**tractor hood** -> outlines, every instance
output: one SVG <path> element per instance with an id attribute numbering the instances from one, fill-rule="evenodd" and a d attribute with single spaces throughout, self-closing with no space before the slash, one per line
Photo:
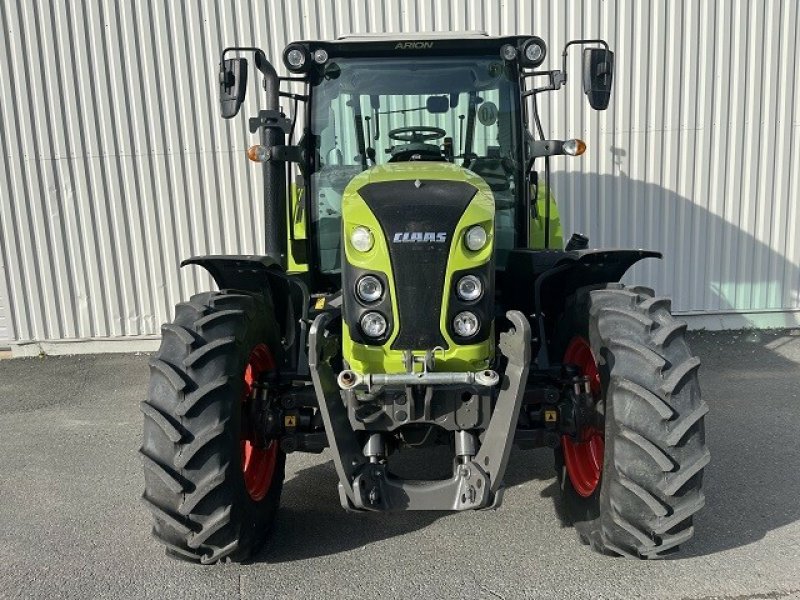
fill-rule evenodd
<path id="1" fill-rule="evenodd" d="M 449 163 L 399 162 L 374 167 L 355 177 L 346 188 L 342 201 L 343 235 L 345 254 L 343 279 L 345 334 L 345 356 L 352 367 L 367 372 L 402 372 L 406 370 L 404 356 L 435 352 L 437 365 L 450 370 L 480 369 L 487 365 L 492 353 L 494 203 L 492 194 L 484 180 L 468 170 Z M 378 277 L 384 285 L 384 293 L 377 302 L 364 303 L 356 293 L 358 280 L 366 275 Z M 462 302 L 454 291 L 457 280 L 471 274 L 482 281 L 483 292 L 477 300 Z M 480 326 L 474 335 L 460 337 L 452 326 L 455 316 L 467 310 L 477 316 Z M 364 315 L 376 311 L 386 318 L 387 326 L 383 336 L 370 338 L 360 326 Z M 465 232 L 477 225 L 486 231 L 486 244 L 478 250 L 469 250 L 464 241 Z M 366 227 L 375 242 L 368 251 L 358 251 L 351 242 L 353 231 Z"/>

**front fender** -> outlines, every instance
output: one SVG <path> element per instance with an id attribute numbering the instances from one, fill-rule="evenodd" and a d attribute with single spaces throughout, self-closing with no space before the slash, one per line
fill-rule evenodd
<path id="1" fill-rule="evenodd" d="M 208 271 L 220 289 L 236 289 L 254 292 L 259 292 L 269 288 L 270 277 L 280 276 L 284 273 L 277 262 L 270 257 L 254 255 L 202 255 L 191 257 L 181 262 L 181 268 L 190 265 L 199 265 Z"/>
<path id="2" fill-rule="evenodd" d="M 207 255 L 192 257 L 181 262 L 181 266 L 198 265 L 207 270 L 220 289 L 233 289 L 266 294 L 271 298 L 274 309 L 274 315 L 280 329 L 284 346 L 290 358 L 290 367 L 294 369 L 302 376 L 308 373 L 306 350 L 308 311 L 310 303 L 310 295 L 306 283 L 297 275 L 287 274 L 276 261 L 267 256 L 249 255 Z"/>
<path id="3" fill-rule="evenodd" d="M 554 316 L 562 312 L 564 301 L 580 287 L 618 282 L 631 266 L 645 258 L 663 258 L 660 252 L 644 250 L 612 249 L 599 249 L 572 251 L 516 249 L 510 252 L 505 277 L 508 282 L 515 284 L 508 286 L 510 306 L 528 314 L 544 312 Z M 518 284 L 525 281 L 525 285 Z"/>
<path id="4" fill-rule="evenodd" d="M 518 249 L 510 252 L 507 268 L 504 276 L 507 283 L 505 287 L 509 300 L 508 308 L 520 310 L 531 317 L 538 335 L 537 366 L 545 369 L 549 363 L 547 348 L 549 335 L 554 331 L 555 323 L 564 311 L 566 300 L 581 287 L 618 282 L 631 266 L 645 258 L 663 258 L 660 252 L 642 250 L 600 249 L 575 251 Z"/>

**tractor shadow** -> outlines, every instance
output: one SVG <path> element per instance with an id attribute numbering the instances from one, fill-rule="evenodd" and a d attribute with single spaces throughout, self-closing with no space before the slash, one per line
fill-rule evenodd
<path id="1" fill-rule="evenodd" d="M 449 512 L 351 513 L 341 507 L 337 489 L 338 479 L 332 460 L 323 463 L 301 469 L 292 476 L 287 473 L 281 504 L 272 538 L 281 540 L 280 544 L 270 544 L 254 560 L 270 562 L 287 562 L 321 556 L 331 555 L 363 547 L 375 542 L 423 529 Z M 423 468 L 424 474 L 416 478 L 435 478 L 448 476 L 447 464 L 442 461 L 442 453 L 430 450 L 400 453 L 400 470 L 394 465 L 389 471 L 404 476 L 409 476 L 409 471 L 416 467 Z M 287 466 L 291 466 L 294 457 L 288 457 Z"/>
<path id="2" fill-rule="evenodd" d="M 705 473 L 706 506 L 695 521 L 695 537 L 675 559 L 707 555 L 757 542 L 774 530 L 800 521 L 800 478 L 796 467 L 800 464 L 800 444 L 796 443 L 800 419 L 800 330 L 791 335 L 785 331 L 720 332 L 693 335 L 690 341 L 703 362 L 699 379 L 711 411 L 706 419 L 706 436 L 712 459 Z"/>
<path id="3" fill-rule="evenodd" d="M 387 513 L 349 513 L 341 508 L 337 491 L 338 478 L 331 460 L 299 470 L 286 481 L 276 524 L 272 537 L 281 540 L 280 544 L 271 544 L 255 558 L 255 562 L 287 562 L 321 556 L 331 555 L 367 546 L 372 543 L 424 529 L 436 521 L 456 514 L 451 512 L 430 511 Z M 416 450 L 404 450 L 392 456 L 389 469 L 396 476 L 419 479 L 436 479 L 450 477 L 452 450 L 446 446 Z M 552 459 L 542 461 L 542 454 L 533 452 L 514 452 L 506 476 L 507 485 L 515 486 L 534 479 L 547 479 L 553 476 Z"/>

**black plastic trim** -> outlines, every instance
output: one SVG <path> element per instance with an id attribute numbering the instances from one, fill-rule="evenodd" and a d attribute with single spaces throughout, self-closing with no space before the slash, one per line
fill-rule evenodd
<path id="1" fill-rule="evenodd" d="M 454 272 L 451 282 L 448 301 L 446 325 L 448 333 L 456 344 L 464 345 L 480 343 L 486 341 L 491 333 L 494 314 L 494 259 L 480 267 L 467 269 Z M 466 338 L 456 335 L 453 326 L 453 321 L 456 315 L 463 311 L 471 311 L 479 318 L 480 328 L 476 335 Z M 477 300 L 465 301 L 459 298 L 456 290 L 457 282 L 466 275 L 475 275 L 483 285 L 483 293 Z"/>
<path id="2" fill-rule="evenodd" d="M 339 58 L 352 57 L 356 58 L 405 57 L 412 61 L 415 57 L 442 56 L 467 56 L 492 54 L 500 57 L 500 50 L 503 45 L 510 44 L 518 49 L 526 40 L 537 37 L 529 35 L 503 36 L 505 37 L 432 38 L 422 35 L 416 40 L 409 36 L 405 36 L 401 39 L 386 36 L 372 39 L 322 41 L 310 40 L 303 40 L 290 43 L 287 48 L 302 45 L 308 50 L 309 56 L 313 56 L 314 51 L 321 48 L 328 52 L 329 60 Z M 543 46 L 546 54 L 547 45 L 538 37 Z M 311 59 L 310 66 L 317 65 Z"/>
<path id="3" fill-rule="evenodd" d="M 362 269 L 344 261 L 342 272 L 343 280 L 343 314 L 345 326 L 349 329 L 351 339 L 358 343 L 371 346 L 379 346 L 385 344 L 394 331 L 394 316 L 392 308 L 390 284 L 385 273 L 377 271 Z M 381 281 L 384 289 L 383 294 L 378 301 L 368 304 L 361 301 L 357 296 L 355 287 L 358 280 L 365 275 L 373 275 Z M 359 322 L 365 313 L 374 311 L 383 314 L 387 321 L 387 330 L 381 338 L 372 338 L 364 335 Z"/>

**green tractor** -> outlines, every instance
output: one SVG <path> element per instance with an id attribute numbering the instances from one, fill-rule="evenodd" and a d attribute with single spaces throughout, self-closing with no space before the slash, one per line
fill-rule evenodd
<path id="1" fill-rule="evenodd" d="M 264 171 L 265 256 L 198 256 L 182 263 L 206 268 L 219 288 L 178 304 L 152 362 L 148 398 L 143 404 L 144 501 L 154 515 L 154 534 L 172 556 L 203 563 L 248 560 L 264 543 L 278 512 L 287 453 L 327 451 L 336 469 L 340 502 L 347 511 L 464 510 L 499 508 L 504 495 L 504 474 L 512 448 L 552 447 L 564 506 L 582 541 L 602 553 L 641 558 L 662 557 L 693 536 L 692 516 L 705 504 L 700 482 L 709 457 L 702 424 L 708 406 L 701 400 L 697 376 L 699 362 L 685 342 L 686 324 L 672 318 L 669 301 L 647 289 L 618 283 L 634 262 L 662 256 L 653 251 L 588 249 L 588 239 L 576 233 L 564 245 L 557 207 L 549 193 L 550 157 L 583 154 L 583 141 L 546 139 L 537 110 L 537 95 L 561 88 L 566 81 L 568 49 L 582 46 L 582 83 L 592 109 L 604 110 L 610 102 L 614 57 L 604 40 L 575 40 L 565 46 L 560 70 L 541 70 L 547 51 L 543 40 L 534 36 L 493 37 L 479 34 L 368 36 L 291 43 L 282 54 L 288 75 L 280 77 L 259 48 L 225 48 L 218 73 L 222 117 L 235 117 L 246 95 L 249 53 L 264 83 L 264 108 L 249 120 L 249 131 L 261 137 L 247 154 Z M 453 472 L 443 480 L 401 479 L 393 465 L 394 452 L 437 445 L 450 447 Z M 280 110 L 280 99 L 295 106 L 291 119 Z M 544 162 L 543 182 L 537 181 L 537 158 Z"/>

